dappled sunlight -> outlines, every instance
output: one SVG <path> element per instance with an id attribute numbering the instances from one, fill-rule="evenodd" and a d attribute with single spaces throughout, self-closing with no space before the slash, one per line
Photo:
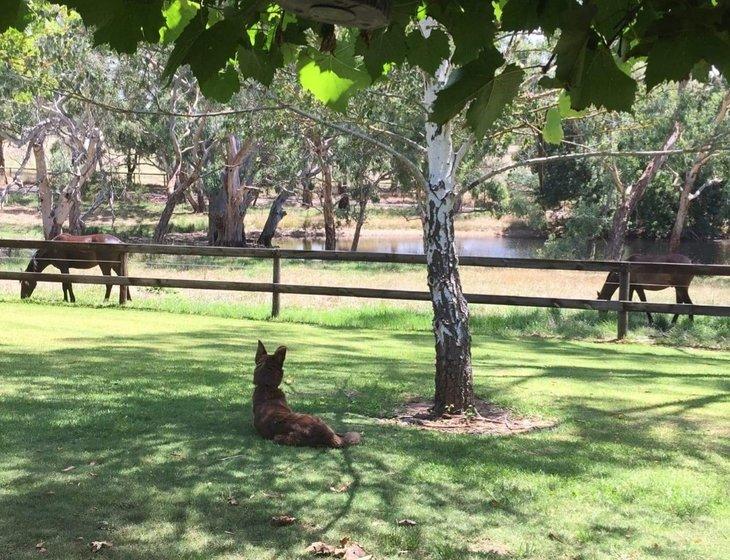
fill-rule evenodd
<path id="1" fill-rule="evenodd" d="M 727 354 L 622 344 L 613 345 L 533 340 L 508 341 L 474 337 L 476 393 L 518 410 L 557 418 L 557 429 L 503 438 L 435 434 L 378 422 L 409 395 L 431 396 L 432 339 L 429 333 L 389 333 L 135 311 L 1 303 L 14 336 L 4 339 L 0 356 L 0 530 L 5 544 L 33 556 L 39 540 L 61 557 L 79 554 L 90 540 L 113 540 L 117 558 L 176 558 L 187 556 L 258 558 L 266 554 L 297 558 L 310 542 L 351 536 L 382 558 L 396 557 L 398 550 L 434 550 L 435 543 L 452 542 L 465 554 L 489 536 L 521 555 L 559 555 L 574 547 L 603 552 L 622 541 L 623 531 L 637 512 L 653 512 L 633 530 L 640 539 L 690 528 L 679 524 L 710 514 L 723 497 L 722 427 L 728 411 Z M 317 414 L 336 427 L 362 431 L 363 444 L 343 452 L 280 447 L 256 437 L 251 422 L 251 377 L 256 339 L 289 345 L 286 389 L 295 409 Z M 270 517 L 287 514 L 298 518 L 292 527 L 272 528 Z M 416 531 L 394 525 L 402 517 L 418 520 Z M 63 327 L 44 331 L 43 348 L 36 347 L 37 334 L 48 323 Z M 693 551 L 705 550 L 701 542 L 682 545 Z"/>

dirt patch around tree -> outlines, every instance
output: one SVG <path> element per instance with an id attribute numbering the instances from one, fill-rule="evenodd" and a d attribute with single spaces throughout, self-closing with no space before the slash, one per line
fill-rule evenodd
<path id="1" fill-rule="evenodd" d="M 527 433 L 537 430 L 551 428 L 557 425 L 557 421 L 531 416 L 519 416 L 509 410 L 488 402 L 477 400 L 474 413 L 468 414 L 446 414 L 442 417 L 436 418 L 432 415 L 431 410 L 433 402 L 419 400 L 407 403 L 396 411 L 395 417 L 384 421 L 399 425 L 446 433 L 481 435 L 495 435 L 502 436 Z"/>

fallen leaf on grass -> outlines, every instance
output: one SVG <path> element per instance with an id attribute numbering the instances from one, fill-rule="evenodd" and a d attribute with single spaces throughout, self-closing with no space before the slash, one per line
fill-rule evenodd
<path id="1" fill-rule="evenodd" d="M 106 541 L 92 541 L 91 544 L 91 551 L 95 553 L 100 551 L 105 548 L 112 548 L 113 546 L 114 545 L 110 542 Z"/>
<path id="2" fill-rule="evenodd" d="M 347 491 L 350 487 L 352 483 L 343 483 L 336 486 L 330 486 L 330 491 L 337 493 L 343 493 Z"/>
<path id="3" fill-rule="evenodd" d="M 310 553 L 319 556 L 330 556 L 344 560 L 371 560 L 373 556 L 368 554 L 358 543 L 351 542 L 348 536 L 340 540 L 340 547 L 335 546 L 319 541 L 313 543 L 305 550 Z"/>
<path id="4" fill-rule="evenodd" d="M 411 519 L 403 519 L 398 521 L 397 520 L 397 525 L 400 526 L 404 526 L 409 527 L 417 525 L 417 522 Z"/>
<path id="5" fill-rule="evenodd" d="M 296 522 L 296 518 L 288 515 L 282 515 L 278 516 L 273 516 L 271 519 L 271 524 L 274 526 L 279 527 L 291 525 Z"/>
<path id="6" fill-rule="evenodd" d="M 332 555 L 335 553 L 336 547 L 320 541 L 311 543 L 305 551 L 315 555 Z"/>
<path id="7" fill-rule="evenodd" d="M 60 472 L 69 472 L 75 469 L 77 467 L 73 466 L 69 466 L 65 468 Z"/>

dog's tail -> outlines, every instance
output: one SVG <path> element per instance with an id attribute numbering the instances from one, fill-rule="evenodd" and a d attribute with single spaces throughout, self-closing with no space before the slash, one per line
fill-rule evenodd
<path id="1" fill-rule="evenodd" d="M 337 434 L 337 438 L 339 445 L 336 447 L 347 447 L 360 444 L 362 438 L 360 434 L 356 432 L 347 432 L 343 434 Z"/>

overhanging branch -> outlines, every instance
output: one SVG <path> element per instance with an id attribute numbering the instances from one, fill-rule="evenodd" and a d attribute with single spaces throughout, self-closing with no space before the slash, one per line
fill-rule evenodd
<path id="1" fill-rule="evenodd" d="M 670 150 L 649 150 L 627 151 L 601 151 L 574 153 L 532 158 L 512 163 L 491 171 L 481 176 L 467 184 L 462 192 L 468 192 L 484 182 L 504 173 L 521 167 L 540 164 L 547 164 L 571 160 L 595 158 L 630 157 L 650 157 L 676 155 L 690 153 L 702 152 L 707 148 L 701 147 L 699 148 L 694 148 Z M 730 148 L 718 148 L 715 152 L 730 152 Z"/>

